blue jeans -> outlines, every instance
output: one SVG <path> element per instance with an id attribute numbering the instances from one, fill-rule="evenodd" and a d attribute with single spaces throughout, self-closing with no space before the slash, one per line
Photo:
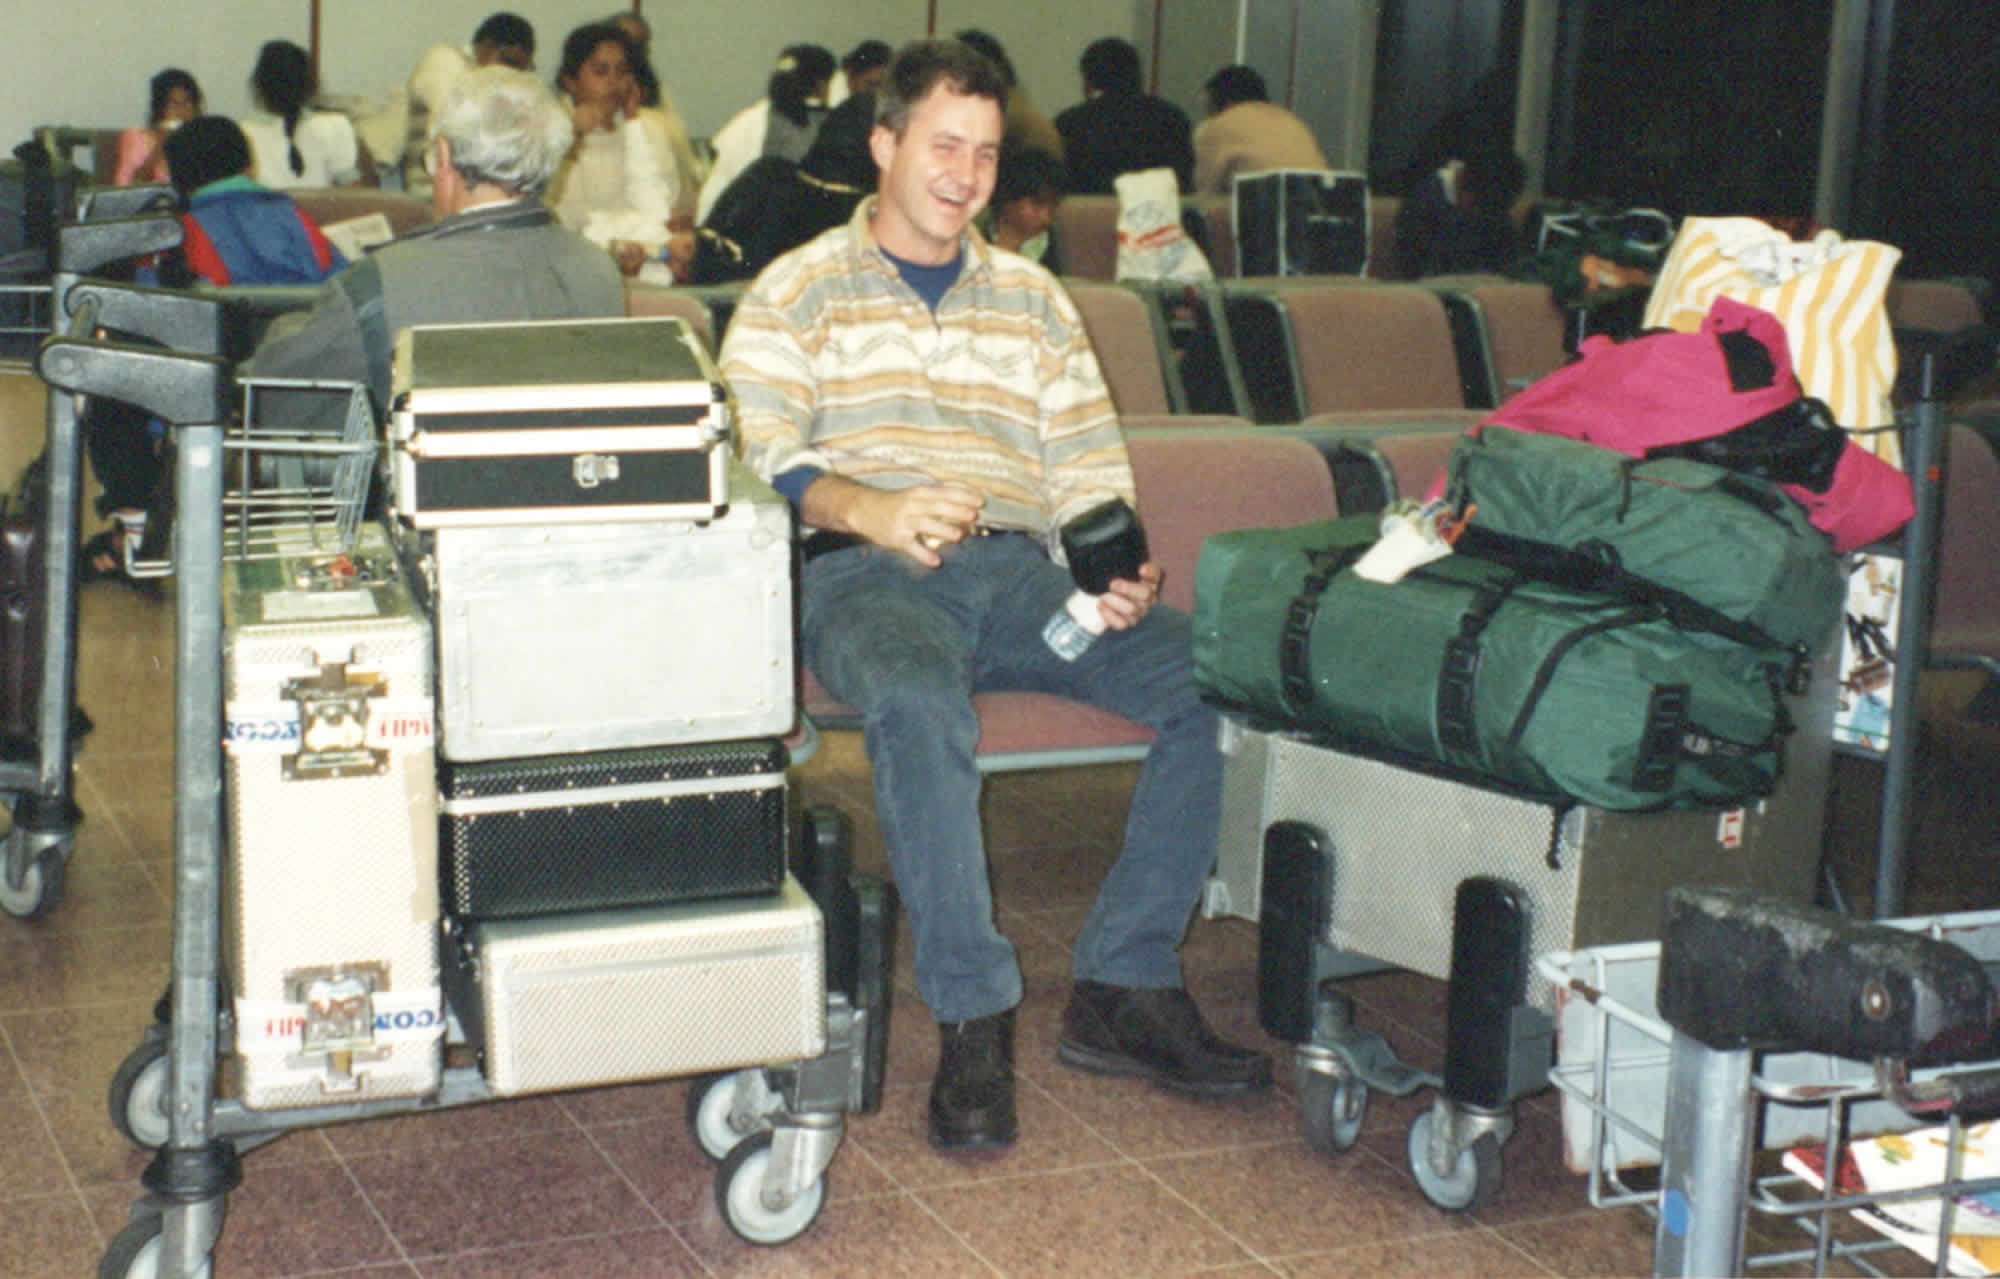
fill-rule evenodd
<path id="1" fill-rule="evenodd" d="M 986 854 L 980 830 L 974 692 L 1009 690 L 1056 694 L 1114 711 L 1157 730 L 1127 818 L 1122 851 L 1107 876 L 1072 954 L 1073 977 L 1132 987 L 1176 987 L 1182 984 L 1177 952 L 1212 861 L 1218 821 L 1220 776 L 1216 713 L 1199 701 L 1192 680 L 1190 619 L 1179 611 L 1156 605 L 1135 629 L 1107 632 L 1073 664 L 1057 658 L 1041 640 L 1040 629 L 1073 588 L 1067 573 L 1026 536 L 975 538 L 947 552 L 943 567 L 927 571 L 892 552 L 864 546 L 820 556 L 803 570 L 801 635 L 804 659 L 829 691 L 861 712 L 889 860 L 913 931 L 918 988 L 937 1021 L 955 1022 L 1002 1012 L 1020 1001 L 1023 986 L 1014 949 L 996 928 Z"/>

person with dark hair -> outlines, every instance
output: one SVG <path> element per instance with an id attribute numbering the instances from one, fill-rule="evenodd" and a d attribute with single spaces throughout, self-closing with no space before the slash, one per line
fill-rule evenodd
<path id="1" fill-rule="evenodd" d="M 632 73 L 640 94 L 639 117 L 651 132 L 666 139 L 673 158 L 678 188 L 671 210 L 670 224 L 680 229 L 692 226 L 700 186 L 706 174 L 705 164 L 694 150 L 687 126 L 668 88 L 661 82 L 651 59 L 651 26 L 641 14 L 632 10 L 621 10 L 603 19 L 626 33 L 633 53 Z"/>
<path id="2" fill-rule="evenodd" d="M 213 284 L 318 284 L 347 265 L 345 258 L 328 242 L 316 223 L 288 196 L 251 178 L 252 156 L 247 139 L 235 121 L 223 116 L 202 116 L 190 122 L 167 139 L 166 152 L 172 183 L 184 206 L 182 254 L 189 272 Z"/>
<path id="3" fill-rule="evenodd" d="M 827 110 L 827 94 L 837 65 L 831 52 L 819 45 L 797 44 L 785 47 L 767 84 L 765 96 L 737 113 L 712 138 L 714 157 L 697 205 L 697 220 L 703 222 L 723 192 L 753 161 L 763 156 L 778 156 L 796 162 L 804 157 Z"/>
<path id="4" fill-rule="evenodd" d="M 1019 150 L 1033 149 L 1044 153 L 1059 163 L 1063 160 L 1063 139 L 1053 123 L 1030 100 L 1019 84 L 1016 70 L 1001 43 L 989 33 L 974 27 L 956 32 L 954 38 L 993 61 L 1008 86 L 1005 129 L 1005 146 Z"/>
<path id="5" fill-rule="evenodd" d="M 1526 165 L 1503 146 L 1475 145 L 1425 178 L 1404 200 L 1396 216 L 1394 242 L 1397 274 L 1405 278 L 1471 273 L 1501 273 L 1517 266 L 1525 251 L 1512 209 L 1526 185 Z"/>
<path id="6" fill-rule="evenodd" d="M 349 118 L 336 112 L 312 110 L 310 105 L 319 89 L 308 51 L 294 43 L 276 39 L 263 44 L 251 78 L 254 97 L 267 116 L 243 120 L 240 125 L 251 144 L 257 179 L 272 188 L 323 187 L 355 183 L 361 176 L 359 142 Z"/>
<path id="7" fill-rule="evenodd" d="M 743 295 L 722 344 L 721 367 L 737 396 L 743 457 L 795 505 L 803 530 L 799 629 L 804 660 L 828 690 L 860 711 L 890 865 L 912 927 L 917 988 L 940 1027 L 940 1057 L 928 1104 L 929 1141 L 942 1150 L 1007 1147 L 1017 1138 L 1013 1029 L 1024 986 L 1014 948 L 998 930 L 980 821 L 976 692 L 1025 688 L 1083 700 L 1149 725 L 1156 733 L 1128 818 L 1125 844 L 1073 949 L 1073 987 L 1056 1048 L 1062 1063 L 1092 1073 L 1134 1076 L 1191 1096 L 1230 1096 L 1269 1086 L 1269 1058 L 1218 1038 L 1183 987 L 1178 949 L 1215 853 L 1221 769 L 1216 715 L 1194 691 L 1189 617 L 1157 603 L 1159 566 L 1148 562 L 1095 600 L 1104 635 L 1071 662 L 1042 639 L 1044 625 L 1074 591 L 1058 532 L 1077 515 L 1135 492 L 1123 435 L 1078 311 L 1048 271 L 1016 255 L 993 250 L 971 225 L 995 189 L 1007 88 L 993 62 L 957 41 L 919 41 L 899 51 L 880 90 L 870 145 L 879 187 L 848 222 L 775 261 Z"/>
<path id="8" fill-rule="evenodd" d="M 531 23 L 517 14 L 501 10 L 488 16 L 476 28 L 468 48 L 442 43 L 426 51 L 406 84 L 407 114 L 402 168 L 406 190 L 419 194 L 427 194 L 429 178 L 423 171 L 423 157 L 431 136 L 430 117 L 459 76 L 478 66 L 501 65 L 524 71 L 533 71 L 537 38 Z"/>
<path id="9" fill-rule="evenodd" d="M 198 278 L 217 285 L 289 285 L 321 283 L 348 264 L 312 220 L 291 198 L 252 179 L 252 150 L 235 121 L 223 116 L 198 116 L 166 136 L 163 155 L 182 208 L 183 243 L 139 275 L 140 283 L 187 287 Z M 102 492 L 96 504 L 110 526 L 86 540 L 81 549 L 81 580 L 117 579 L 144 590 L 152 583 L 126 576 L 125 552 L 144 541 L 149 511 L 167 478 L 158 445 L 165 432 L 142 411 L 124 402 L 92 397 L 83 421 L 85 443 Z"/>
<path id="10" fill-rule="evenodd" d="M 138 183 L 164 183 L 168 179 L 163 145 L 173 130 L 202 113 L 202 93 L 192 74 L 178 68 L 166 68 L 154 75 L 149 82 L 149 107 L 146 125 L 125 130 L 118 137 L 113 184 L 123 186 Z"/>
<path id="11" fill-rule="evenodd" d="M 1042 150 L 1003 144 L 994 190 L 984 229 L 994 247 L 1019 254 L 1040 263 L 1053 274 L 1061 274 L 1059 247 L 1051 237 L 1055 214 L 1064 193 L 1065 177 L 1062 164 Z"/>
<path id="12" fill-rule="evenodd" d="M 1269 101 L 1263 77 L 1252 68 L 1241 64 L 1222 67 L 1204 85 L 1210 115 L 1196 128 L 1193 142 L 1195 158 L 1194 188 L 1197 193 L 1230 193 L 1235 174 L 1275 169 L 1325 170 L 1330 166 L 1310 127 L 1290 110 Z"/>
<path id="13" fill-rule="evenodd" d="M 616 24 L 594 23 L 578 27 L 565 39 L 557 83 L 571 103 L 575 142 L 550 187 L 548 203 L 563 224 L 611 251 L 627 274 L 633 274 L 665 247 L 681 183 L 669 138 L 640 112 L 638 87 L 632 75 L 635 53 L 629 37 Z"/>
<path id="14" fill-rule="evenodd" d="M 1172 169 L 1183 193 L 1191 189 L 1194 163 L 1191 122 L 1177 105 L 1142 91 L 1142 66 L 1138 50 L 1127 40 L 1107 36 L 1087 46 L 1079 62 L 1085 100 L 1059 114 L 1054 122 L 1065 144 L 1063 154 L 1073 193 L 1111 194 L 1115 179 L 1122 173 L 1164 167 Z"/>
<path id="15" fill-rule="evenodd" d="M 887 43 L 878 39 L 863 39 L 842 56 L 828 93 L 829 108 L 836 107 L 850 97 L 862 93 L 871 93 L 886 73 L 893 50 Z"/>
<path id="16" fill-rule="evenodd" d="M 676 283 L 710 283 L 753 277 L 780 255 L 851 219 L 855 206 L 874 189 L 876 173 L 868 142 L 874 123 L 877 96 L 872 89 L 851 96 L 827 114 L 811 149 L 798 164 L 775 155 L 754 160 L 717 200 L 701 230 L 723 243 L 676 237 L 669 247 L 669 263 Z"/>

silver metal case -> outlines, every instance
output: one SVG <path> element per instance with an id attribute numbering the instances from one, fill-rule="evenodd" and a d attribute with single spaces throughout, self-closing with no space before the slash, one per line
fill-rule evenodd
<path id="1" fill-rule="evenodd" d="M 728 508 L 708 523 L 685 520 L 549 526 L 446 527 L 425 538 L 424 570 L 438 634 L 440 750 L 451 761 L 472 761 L 785 735 L 795 721 L 791 516 L 785 501 L 738 464 Z"/>
<path id="2" fill-rule="evenodd" d="M 453 1005 L 473 1042 L 481 1047 L 487 1082 L 498 1096 L 795 1061 L 817 1056 L 826 1049 L 826 1023 L 822 916 L 798 882 L 788 877 L 776 896 L 482 922 L 466 930 L 452 960 Z"/>
<path id="3" fill-rule="evenodd" d="M 354 551 L 344 556 L 299 549 L 270 558 L 224 564 L 224 682 L 228 816 L 223 943 L 232 976 L 241 1101 L 251 1108 L 283 1108 L 434 1093 L 439 1084 L 444 1021 L 438 967 L 437 814 L 430 630 L 401 579 L 381 529 L 364 523 Z"/>
<path id="4" fill-rule="evenodd" d="M 416 527 L 710 518 L 727 502 L 731 423 L 727 390 L 699 338 L 677 317 L 414 326 L 397 335 L 391 421 L 393 507 L 400 518 Z"/>
<path id="5" fill-rule="evenodd" d="M 1449 976 L 1456 885 L 1474 875 L 1498 876 L 1522 890 L 1529 906 L 1530 955 L 1657 937 L 1664 890 L 1683 881 L 1729 884 L 1794 900 L 1809 900 L 1821 850 L 1834 698 L 1830 659 L 1821 657 L 1809 693 L 1789 700 L 1798 728 L 1787 744 L 1786 768 L 1772 796 L 1740 809 L 1621 813 L 1578 805 L 1567 810 L 1330 748 L 1299 734 L 1253 728 L 1233 717 L 1224 719 L 1223 808 L 1216 874 L 1209 884 L 1206 913 L 1260 917 L 1263 832 L 1276 821 L 1302 821 L 1324 834 L 1331 859 L 1331 909 L 1322 937 L 1335 949 L 1434 977 Z M 1530 993 L 1545 1004 L 1550 992 L 1537 983 Z"/>

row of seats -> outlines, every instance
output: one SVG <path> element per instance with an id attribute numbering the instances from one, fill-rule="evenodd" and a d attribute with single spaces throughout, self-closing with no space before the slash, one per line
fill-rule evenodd
<path id="1" fill-rule="evenodd" d="M 1061 250 L 1064 273 L 1082 279 L 1109 281 L 1117 279 L 1117 240 L 1118 198 L 1114 195 L 1070 195 L 1058 205 L 1052 230 Z M 1199 195 L 1183 198 L 1184 221 L 1219 278 L 1237 277 L 1233 197 L 1226 195 Z M 1401 199 L 1376 193 L 1369 198 L 1369 252 L 1366 276 L 1382 281 L 1400 278 L 1395 268 L 1394 229 Z"/>
<path id="2" fill-rule="evenodd" d="M 1084 317 L 1120 412 L 1238 416 L 1263 424 L 1310 422 L 1380 426 L 1411 415 L 1475 418 L 1568 359 L 1571 322 L 1544 285 L 1492 276 L 1435 277 L 1408 283 L 1353 277 L 1227 279 L 1198 285 L 1119 283 L 1074 272 L 1065 280 Z M 1887 296 L 1891 323 L 1901 328 L 1953 332 L 1981 321 L 1979 302 L 1966 287 L 1950 280 L 1897 280 Z M 303 206 L 323 223 L 381 211 L 399 234 L 429 219 L 429 206 L 398 193 L 353 188 L 297 193 Z M 718 341 L 743 285 L 667 290 L 631 285 L 635 313 L 683 313 L 711 342 Z M 1196 203 L 1208 215 L 1226 217 L 1228 201 L 1213 197 Z"/>

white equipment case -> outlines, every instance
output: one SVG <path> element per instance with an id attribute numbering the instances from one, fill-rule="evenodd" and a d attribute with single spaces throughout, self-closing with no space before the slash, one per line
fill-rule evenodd
<path id="1" fill-rule="evenodd" d="M 430 630 L 401 579 L 384 531 L 364 523 L 352 553 L 334 554 L 308 549 L 224 563 L 224 706 L 228 808 L 224 942 L 232 974 L 241 1101 L 251 1108 L 290 1108 L 348 1100 L 427 1095 L 439 1086 L 444 1019 L 438 969 L 439 891 Z"/>
<path id="2" fill-rule="evenodd" d="M 469 761 L 784 736 L 795 721 L 791 515 L 785 501 L 739 464 L 732 464 L 730 504 L 714 518 L 545 526 L 444 527 L 410 538 L 438 634 L 440 750 L 447 760 Z"/>
<path id="3" fill-rule="evenodd" d="M 481 1056 L 488 1084 L 501 1096 L 727 1069 L 749 1062 L 787 1062 L 815 1057 L 826 1050 L 826 997 L 823 967 L 824 927 L 820 911 L 796 880 L 787 877 L 778 895 L 482 922 L 455 931 L 447 940 L 447 979 L 453 1009 Z"/>
<path id="4" fill-rule="evenodd" d="M 396 514 L 416 527 L 710 518 L 728 501 L 729 397 L 698 336 L 678 317 L 413 326 L 398 334 L 392 388 L 392 479 Z"/>

